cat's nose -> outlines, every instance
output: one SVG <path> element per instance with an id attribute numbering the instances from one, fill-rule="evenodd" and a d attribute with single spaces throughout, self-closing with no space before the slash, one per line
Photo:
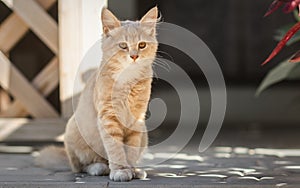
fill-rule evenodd
<path id="1" fill-rule="evenodd" d="M 135 62 L 137 58 L 138 59 L 139 56 L 137 55 L 130 55 L 131 59 L 132 58 Z"/>

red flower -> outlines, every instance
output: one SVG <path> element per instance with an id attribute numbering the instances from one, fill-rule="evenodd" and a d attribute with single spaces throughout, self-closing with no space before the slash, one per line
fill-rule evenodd
<path id="1" fill-rule="evenodd" d="M 289 40 L 293 37 L 296 32 L 300 30 L 300 22 L 299 22 L 295 24 L 286 34 L 277 45 L 268 58 L 264 61 L 262 65 L 266 64 L 267 63 L 272 59 L 279 53 Z M 296 54 L 290 61 L 293 62 L 297 61 L 299 59 L 299 55 Z"/>
<path id="2" fill-rule="evenodd" d="M 300 11 L 300 0 L 277 0 L 273 1 L 265 15 L 266 16 L 270 15 L 271 14 L 278 9 L 283 5 L 284 5 L 283 12 L 285 13 L 289 13 L 295 9 L 297 6 Z"/>
<path id="3" fill-rule="evenodd" d="M 266 16 L 270 15 L 271 14 L 283 5 L 284 5 L 283 11 L 286 13 L 293 11 L 297 6 L 299 10 L 299 17 L 300 15 L 300 0 L 274 0 L 269 8 L 269 9 L 265 15 Z M 275 48 L 270 55 L 262 64 L 263 65 L 267 63 L 277 55 L 291 38 L 300 30 L 300 22 L 298 22 L 291 28 L 281 40 Z M 300 51 L 294 55 L 290 61 L 291 62 L 299 62 L 300 60 Z"/>

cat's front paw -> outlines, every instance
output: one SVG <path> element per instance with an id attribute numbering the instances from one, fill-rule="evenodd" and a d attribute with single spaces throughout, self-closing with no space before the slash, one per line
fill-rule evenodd
<path id="1" fill-rule="evenodd" d="M 114 181 L 122 182 L 129 181 L 133 179 L 134 175 L 132 171 L 132 169 L 128 168 L 124 168 L 126 169 L 121 169 L 111 170 L 110 175 L 110 179 Z"/>

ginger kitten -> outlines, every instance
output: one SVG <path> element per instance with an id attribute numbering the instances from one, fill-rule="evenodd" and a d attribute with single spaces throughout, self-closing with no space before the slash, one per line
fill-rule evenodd
<path id="1" fill-rule="evenodd" d="M 103 33 L 102 42 L 103 60 L 99 69 L 90 79 L 81 95 L 78 106 L 74 114 L 67 123 L 64 143 L 66 149 L 49 147 L 41 151 L 39 158 L 37 158 L 37 164 L 46 167 L 55 163 L 66 154 L 73 172 L 86 172 L 91 175 L 109 175 L 110 179 L 114 181 L 129 181 L 134 178 L 138 178 L 145 177 L 145 172 L 136 169 L 139 160 L 148 143 L 148 137 L 145 122 L 145 115 L 151 92 L 152 72 L 152 64 L 155 58 L 158 45 L 156 37 L 156 26 L 158 14 L 157 7 L 153 7 L 140 21 L 119 21 L 108 9 L 104 8 L 102 12 Z M 57 153 L 57 157 L 53 156 Z"/>

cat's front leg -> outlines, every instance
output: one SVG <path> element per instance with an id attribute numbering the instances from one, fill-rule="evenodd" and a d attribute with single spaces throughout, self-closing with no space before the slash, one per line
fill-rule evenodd
<path id="1" fill-rule="evenodd" d="M 126 135 L 125 146 L 127 158 L 129 165 L 133 167 L 134 171 L 134 178 L 143 179 L 147 176 L 146 172 L 141 169 L 136 168 L 141 158 L 144 151 L 147 147 L 148 143 L 148 135 L 146 131 L 145 124 L 144 122 L 139 122 L 134 125 L 134 130 L 130 130 L 128 134 Z"/>
<path id="2" fill-rule="evenodd" d="M 138 162 L 140 158 L 141 152 L 141 146 L 143 133 L 141 132 L 134 131 L 130 131 L 130 132 L 127 136 L 126 134 L 125 146 L 128 162 L 130 166 L 135 167 L 136 167 Z"/>
<path id="3" fill-rule="evenodd" d="M 100 120 L 99 122 L 98 120 L 98 125 L 101 137 L 108 157 L 110 172 L 110 179 L 114 181 L 129 181 L 134 178 L 133 177 L 133 172 L 130 166 L 127 161 L 123 140 L 124 140 L 124 133 L 119 123 L 112 120 Z"/>

